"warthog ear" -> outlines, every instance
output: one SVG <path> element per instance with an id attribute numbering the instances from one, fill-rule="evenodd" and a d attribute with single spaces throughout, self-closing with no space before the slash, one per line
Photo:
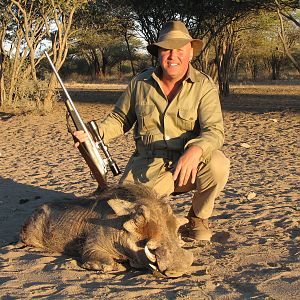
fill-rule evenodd
<path id="1" fill-rule="evenodd" d="M 135 208 L 135 204 L 131 202 L 119 199 L 112 199 L 108 200 L 109 207 L 111 207 L 116 214 L 118 216 L 122 216 L 130 214 L 134 209 Z"/>
<path id="2" fill-rule="evenodd" d="M 138 228 L 135 222 L 133 221 L 135 220 L 128 220 L 130 221 L 126 221 L 123 225 L 123 227 L 127 232 L 135 234 L 137 233 L 137 230 Z"/>
<path id="3" fill-rule="evenodd" d="M 136 235 L 142 235 L 144 234 L 143 230 L 145 225 L 145 222 L 150 219 L 150 212 L 148 208 L 146 206 L 142 205 L 136 209 L 136 213 L 131 217 L 133 218 L 129 220 L 124 223 L 123 226 L 126 231 Z"/>
<path id="4" fill-rule="evenodd" d="M 177 217 L 176 220 L 179 227 L 184 225 L 188 223 L 190 221 L 185 217 Z"/>

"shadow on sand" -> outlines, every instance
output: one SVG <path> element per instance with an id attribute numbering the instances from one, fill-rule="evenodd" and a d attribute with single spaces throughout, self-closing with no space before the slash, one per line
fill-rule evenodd
<path id="1" fill-rule="evenodd" d="M 288 110 L 296 112 L 300 112 L 300 95 L 272 94 L 231 94 L 230 96 L 223 98 L 221 102 L 223 110 L 228 111 L 238 111 L 247 112 L 260 113 L 280 111 L 284 111 Z"/>
<path id="2" fill-rule="evenodd" d="M 68 91 L 70 96 L 74 102 L 88 103 L 115 104 L 116 102 L 123 92 L 123 90 L 93 90 L 73 89 L 69 89 Z M 62 92 L 61 95 L 62 99 L 66 98 L 64 94 Z"/>
<path id="3" fill-rule="evenodd" d="M 2 212 L 0 220 L 0 247 L 18 241 L 18 237 L 20 229 L 25 220 L 31 215 L 35 208 L 44 203 L 56 200 L 71 199 L 76 197 L 72 194 L 67 194 L 62 192 L 58 192 L 53 190 L 49 190 L 16 182 L 10 179 L 2 178 L 0 176 L 0 208 Z"/>

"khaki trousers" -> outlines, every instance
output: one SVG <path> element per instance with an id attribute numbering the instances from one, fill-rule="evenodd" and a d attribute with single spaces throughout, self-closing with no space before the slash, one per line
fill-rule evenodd
<path id="1" fill-rule="evenodd" d="M 168 196 L 174 193 L 182 193 L 195 190 L 192 200 L 192 207 L 196 216 L 205 219 L 209 218 L 212 214 L 214 206 L 215 200 L 224 188 L 229 176 L 230 161 L 221 151 L 217 150 L 212 153 L 211 158 L 208 163 L 201 162 L 198 169 L 197 178 L 195 183 L 188 182 L 185 186 L 179 187 L 176 184 L 173 179 L 172 174 L 169 169 L 169 164 L 157 161 L 158 162 L 148 163 L 148 167 L 147 171 L 140 171 L 142 170 L 147 170 L 143 164 L 145 160 L 135 158 L 133 162 L 129 162 L 130 167 L 124 173 L 120 181 L 123 182 L 139 182 L 151 187 L 160 195 Z"/>

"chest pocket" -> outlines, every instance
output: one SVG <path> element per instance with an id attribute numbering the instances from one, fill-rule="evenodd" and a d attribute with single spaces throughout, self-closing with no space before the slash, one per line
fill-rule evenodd
<path id="1" fill-rule="evenodd" d="M 178 111 L 178 113 L 177 124 L 179 128 L 186 131 L 190 131 L 193 130 L 196 124 L 195 123 L 197 119 L 197 114 L 192 112 L 190 111 L 192 110 L 185 109 L 181 109 L 181 107 Z"/>
<path id="2" fill-rule="evenodd" d="M 152 131 L 156 128 L 157 128 L 158 121 L 155 117 L 155 106 L 153 105 L 139 105 L 136 107 L 136 111 L 138 123 L 138 127 L 141 134 Z"/>

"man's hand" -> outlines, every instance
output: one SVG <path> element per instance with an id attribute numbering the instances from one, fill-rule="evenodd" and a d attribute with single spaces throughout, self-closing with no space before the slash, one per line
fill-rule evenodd
<path id="1" fill-rule="evenodd" d="M 188 148 L 187 149 L 179 159 L 176 166 L 173 176 L 174 181 L 176 181 L 179 175 L 178 187 L 179 186 L 181 186 L 186 185 L 190 177 L 191 177 L 191 184 L 195 183 L 196 179 L 197 171 L 201 156 L 202 156 L 203 152 L 203 151 L 200 147 L 196 146 L 192 146 Z"/>
<path id="2" fill-rule="evenodd" d="M 86 142 L 88 140 L 88 136 L 87 133 L 83 132 L 85 131 L 79 130 L 81 131 L 77 131 L 73 132 L 73 134 L 78 140 L 78 142 L 75 142 L 74 146 L 77 148 L 79 147 L 80 143 Z"/>

